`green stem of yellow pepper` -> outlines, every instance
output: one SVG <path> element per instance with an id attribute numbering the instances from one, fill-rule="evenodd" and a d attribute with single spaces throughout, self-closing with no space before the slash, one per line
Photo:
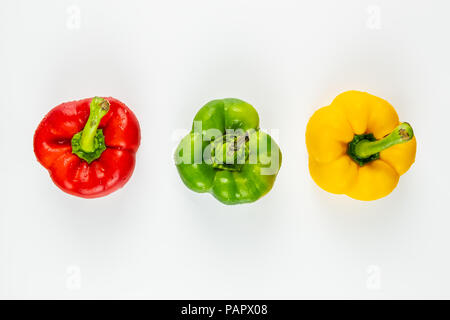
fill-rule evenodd
<path id="1" fill-rule="evenodd" d="M 405 122 L 396 127 L 393 132 L 388 135 L 380 140 L 372 141 L 365 139 L 362 140 L 357 143 L 354 148 L 354 153 L 357 157 L 361 159 L 365 159 L 386 149 L 398 144 L 404 143 L 411 140 L 414 136 L 413 129 L 409 124 Z"/>

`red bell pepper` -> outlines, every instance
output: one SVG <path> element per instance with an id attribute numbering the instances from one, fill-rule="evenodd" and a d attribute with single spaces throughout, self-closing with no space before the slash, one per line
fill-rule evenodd
<path id="1" fill-rule="evenodd" d="M 34 135 L 34 152 L 39 162 L 48 170 L 53 181 L 61 189 L 70 194 L 85 198 L 94 198 L 104 196 L 122 187 L 130 178 L 133 172 L 135 164 L 135 155 L 140 145 L 140 128 L 137 118 L 125 104 L 111 97 L 105 98 L 95 97 L 78 101 L 63 103 L 51 110 L 40 123 Z"/>

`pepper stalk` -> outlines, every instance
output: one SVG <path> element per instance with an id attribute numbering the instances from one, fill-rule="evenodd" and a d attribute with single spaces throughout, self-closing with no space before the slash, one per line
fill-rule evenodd
<path id="1" fill-rule="evenodd" d="M 108 112 L 110 108 L 110 104 L 106 99 L 99 97 L 94 97 L 90 104 L 90 112 L 89 117 L 83 130 L 74 135 L 72 139 L 72 152 L 89 163 L 99 158 L 106 148 L 105 141 L 102 129 L 98 129 L 101 120 Z"/>
<path id="2" fill-rule="evenodd" d="M 240 171 L 241 167 L 245 163 L 249 156 L 249 133 L 239 134 L 234 133 L 232 134 L 226 134 L 216 139 L 212 144 L 212 164 L 214 168 L 223 170 L 232 171 Z"/>
<path id="3" fill-rule="evenodd" d="M 404 122 L 397 126 L 390 134 L 379 140 L 376 140 L 372 134 L 355 135 L 354 139 L 349 143 L 347 152 L 350 157 L 361 166 L 365 165 L 365 164 L 374 160 L 379 159 L 380 152 L 393 146 L 410 141 L 414 136 L 413 130 L 409 123 Z"/>

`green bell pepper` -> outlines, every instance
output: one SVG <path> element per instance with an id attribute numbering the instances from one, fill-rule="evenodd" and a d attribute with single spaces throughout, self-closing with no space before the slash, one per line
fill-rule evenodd
<path id="1" fill-rule="evenodd" d="M 182 139 L 175 152 L 175 162 L 181 179 L 188 188 L 196 192 L 202 193 L 209 192 L 217 199 L 226 205 L 254 202 L 269 192 L 274 184 L 277 175 L 281 165 L 281 152 L 275 141 L 267 134 L 259 130 L 259 117 L 257 111 L 249 104 L 241 100 L 229 98 L 211 101 L 201 108 L 195 116 L 191 132 Z"/>

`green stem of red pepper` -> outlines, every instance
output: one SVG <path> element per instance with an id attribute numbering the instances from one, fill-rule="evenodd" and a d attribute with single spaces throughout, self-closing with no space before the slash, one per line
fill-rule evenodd
<path id="1" fill-rule="evenodd" d="M 90 104 L 90 115 L 83 130 L 72 137 L 72 152 L 89 163 L 99 158 L 104 150 L 106 149 L 103 133 L 101 129 L 98 129 L 101 119 L 106 115 L 110 107 L 109 101 L 99 97 L 94 97 Z"/>

